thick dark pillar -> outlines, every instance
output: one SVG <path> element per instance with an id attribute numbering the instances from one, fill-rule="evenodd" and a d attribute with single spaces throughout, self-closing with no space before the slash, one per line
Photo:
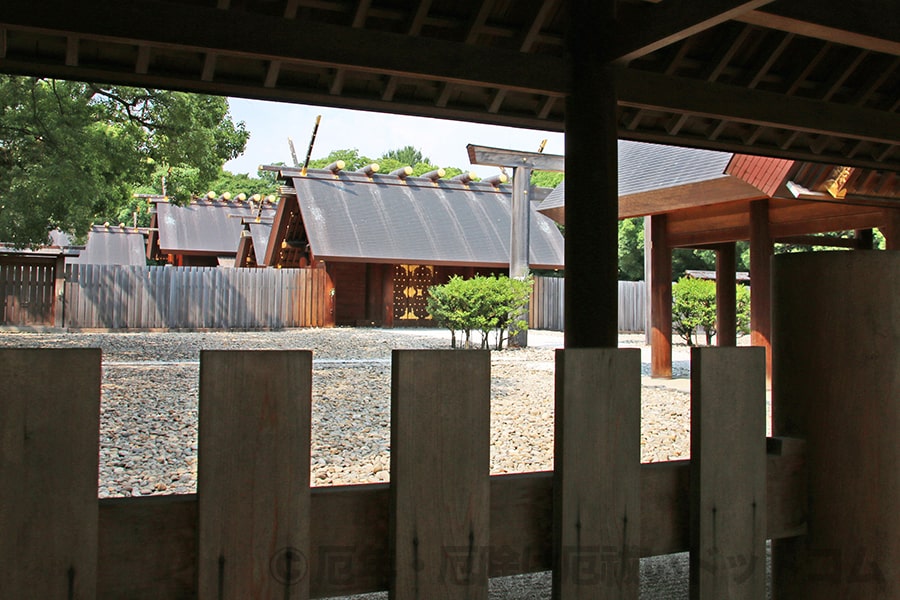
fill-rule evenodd
<path id="1" fill-rule="evenodd" d="M 766 348 L 767 362 L 767 375 L 771 380 L 772 368 L 771 333 L 771 260 L 773 253 L 773 244 L 771 238 L 768 214 L 768 200 L 757 200 L 750 205 L 750 260 L 751 282 L 751 345 Z"/>
<path id="2" fill-rule="evenodd" d="M 598 33 L 615 18 L 615 0 L 569 0 L 567 9 L 570 19 L 567 41 L 569 51 L 571 86 L 566 101 L 566 153 L 565 347 L 616 347 L 618 339 L 617 307 L 617 234 L 618 208 L 616 98 L 613 67 L 603 60 L 604 36 Z"/>
<path id="3" fill-rule="evenodd" d="M 887 212 L 887 225 L 881 228 L 882 233 L 885 238 L 885 250 L 900 250 L 900 210 L 891 210 Z"/>
<path id="4" fill-rule="evenodd" d="M 716 251 L 716 337 L 718 346 L 736 346 L 737 313 L 736 302 L 736 247 L 735 242 L 720 245 Z"/>
<path id="5" fill-rule="evenodd" d="M 650 220 L 650 237 L 649 244 L 645 239 L 645 252 L 649 246 L 651 257 L 651 376 L 659 378 L 672 378 L 672 257 L 667 238 L 667 216 L 662 214 L 645 217 Z"/>

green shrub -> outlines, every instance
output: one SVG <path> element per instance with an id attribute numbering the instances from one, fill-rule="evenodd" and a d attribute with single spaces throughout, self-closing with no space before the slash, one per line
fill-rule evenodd
<path id="1" fill-rule="evenodd" d="M 532 279 L 521 280 L 511 279 L 505 276 L 476 276 L 470 279 L 453 276 L 447 284 L 430 287 L 427 309 L 435 322 L 451 331 L 451 347 L 457 348 L 457 332 L 463 333 L 463 347 L 472 348 L 471 335 L 473 330 L 481 333 L 480 348 L 490 347 L 490 334 L 495 333 L 495 349 L 501 350 L 508 333 L 513 335 L 527 328 L 527 321 L 521 318 L 530 296 Z"/>
<path id="2" fill-rule="evenodd" d="M 672 287 L 673 305 L 672 313 L 673 329 L 689 346 L 695 345 L 695 337 L 701 328 L 705 331 L 706 344 L 710 345 L 716 333 L 716 282 L 712 280 L 705 280 L 682 277 Z M 739 283 L 736 288 L 736 318 L 738 331 L 749 334 L 750 320 L 750 288 Z"/>

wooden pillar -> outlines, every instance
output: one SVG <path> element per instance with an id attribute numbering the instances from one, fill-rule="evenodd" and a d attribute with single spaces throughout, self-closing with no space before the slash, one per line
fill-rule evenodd
<path id="1" fill-rule="evenodd" d="M 767 368 L 768 378 L 772 377 L 771 322 L 771 261 L 773 253 L 773 245 L 771 237 L 768 213 L 768 200 L 758 200 L 750 204 L 750 260 L 751 282 L 751 345 L 765 347 L 767 356 Z"/>
<path id="2" fill-rule="evenodd" d="M 521 166 L 514 169 L 511 205 L 510 266 L 509 278 L 525 280 L 529 275 L 530 223 L 530 193 L 532 168 Z M 508 345 L 512 347 L 527 347 L 527 328 L 510 337 Z M 528 306 L 523 313 L 516 315 L 516 319 L 528 320 Z"/>
<path id="3" fill-rule="evenodd" d="M 766 426 L 766 391 L 765 350 L 760 348 L 693 348 L 691 354 L 691 441 L 690 596 L 692 600 L 757 600 L 765 597 L 766 589 Z"/>
<path id="4" fill-rule="evenodd" d="M 394 283 L 395 265 L 386 265 L 382 272 L 382 297 L 381 301 L 383 324 L 384 327 L 393 327 L 394 323 Z"/>
<path id="5" fill-rule="evenodd" d="M 0 559 L 0 598 L 58 598 L 88 600 L 96 599 L 98 542 L 98 513 L 97 490 L 101 367 L 100 349 L 0 349 L 0 380 L 3 386 L 0 402 Z"/>
<path id="6" fill-rule="evenodd" d="M 832 252 L 776 256 L 774 263 L 774 331 L 773 434 L 806 438 L 809 503 L 806 537 L 776 541 L 773 546 L 773 586 L 776 598 L 815 598 L 819 600 L 896 600 L 900 598 L 900 465 L 900 328 L 900 252 Z"/>
<path id="7" fill-rule="evenodd" d="M 603 59 L 604 36 L 597 34 L 597 28 L 614 21 L 616 0 L 568 0 L 567 10 L 570 20 L 566 37 L 570 67 L 570 92 L 566 98 L 566 152 L 565 347 L 616 347 L 618 342 L 618 265 L 618 171 L 615 68 Z"/>
<path id="8" fill-rule="evenodd" d="M 55 264 L 55 272 L 53 303 L 53 319 L 55 327 L 65 327 L 65 266 L 66 262 L 64 256 L 57 256 Z"/>
<path id="9" fill-rule="evenodd" d="M 198 474 L 198 599 L 218 600 L 255 598 L 303 600 L 309 596 L 310 454 L 312 353 L 308 351 L 205 351 L 201 351 L 200 378 Z"/>
<path id="10" fill-rule="evenodd" d="M 736 244 L 732 242 L 719 246 L 716 250 L 716 337 L 718 346 L 736 346 L 737 317 L 736 296 Z"/>
<path id="11" fill-rule="evenodd" d="M 390 542 L 393 564 L 390 593 L 393 600 L 442 598 L 447 599 L 486 600 L 488 595 L 490 504 L 490 354 L 486 351 L 423 350 L 393 350 L 391 421 L 391 467 Z"/>
<path id="12" fill-rule="evenodd" d="M 887 223 L 882 229 L 882 233 L 885 237 L 885 250 L 900 250 L 900 210 L 893 209 L 886 211 Z"/>
<path id="13" fill-rule="evenodd" d="M 668 245 L 667 234 L 667 216 L 662 214 L 644 217 L 650 219 L 650 230 L 651 234 L 649 246 L 651 258 L 651 376 L 659 378 L 672 378 L 672 266 L 671 249 Z M 645 249 L 648 244 L 645 239 Z"/>
<path id="14" fill-rule="evenodd" d="M 580 598 L 637 600 L 639 588 L 639 561 L 641 501 L 640 454 L 640 352 L 636 349 L 568 349 L 557 351 L 556 388 L 556 417 L 554 463 L 554 548 L 553 599 Z"/>
<path id="15" fill-rule="evenodd" d="M 864 250 L 872 250 L 874 247 L 874 231 L 871 227 L 866 229 L 856 230 L 855 229 L 854 236 L 857 242 L 857 249 Z"/>

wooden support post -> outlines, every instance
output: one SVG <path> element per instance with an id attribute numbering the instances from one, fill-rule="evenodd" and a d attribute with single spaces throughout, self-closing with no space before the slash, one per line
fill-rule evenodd
<path id="1" fill-rule="evenodd" d="M 885 237 L 885 250 L 900 250 L 900 210 L 893 209 L 886 211 L 887 222 L 886 226 L 882 228 L 882 233 Z"/>
<path id="2" fill-rule="evenodd" d="M 383 327 L 393 327 L 394 323 L 394 281 L 395 265 L 385 265 L 382 274 L 382 303 Z"/>
<path id="3" fill-rule="evenodd" d="M 667 239 L 667 217 L 663 214 L 644 217 L 650 219 L 651 235 L 649 245 L 651 257 L 651 376 L 659 378 L 672 378 L 672 255 Z"/>
<path id="4" fill-rule="evenodd" d="M 565 313 L 565 347 L 616 347 L 618 343 L 618 252 L 618 180 L 617 103 L 614 67 L 604 59 L 604 36 L 597 34 L 597 23 L 614 23 L 616 0 L 568 0 L 567 5 L 569 20 L 566 38 L 571 66 L 570 92 L 566 98 L 566 176 Z"/>
<path id="5" fill-rule="evenodd" d="M 395 350 L 393 354 L 391 432 L 391 511 L 390 540 L 394 567 L 391 588 L 391 599 L 487 599 L 490 510 L 490 353 L 486 351 L 420 350 Z"/>
<path id="6" fill-rule="evenodd" d="M 737 315 L 736 298 L 736 244 L 733 242 L 720 245 L 716 250 L 716 337 L 718 346 L 736 346 Z"/>
<path id="7" fill-rule="evenodd" d="M 636 349 L 567 349 L 557 351 L 554 489 L 554 552 L 553 595 L 555 599 L 582 598 L 637 600 L 639 591 L 640 521 L 641 510 L 640 443 L 640 352 Z"/>
<path id="8" fill-rule="evenodd" d="M 768 213 L 768 200 L 759 200 L 751 203 L 750 210 L 750 260 L 751 282 L 751 345 L 766 348 L 767 374 L 770 380 L 772 375 L 771 324 L 771 261 L 773 252 Z"/>
<path id="9" fill-rule="evenodd" d="M 773 591 L 776 598 L 815 598 L 819 600 L 900 599 L 900 511 L 900 446 L 897 442 L 900 423 L 900 252 L 830 252 L 777 256 L 774 262 L 774 328 L 773 433 L 807 439 L 808 495 L 808 536 L 773 543 Z"/>
<path id="10" fill-rule="evenodd" d="M 523 280 L 527 278 L 529 273 L 530 229 L 530 216 L 531 212 L 530 197 L 531 180 L 532 169 L 520 166 L 514 170 L 511 206 L 510 265 L 509 278 Z M 527 328 L 509 337 L 509 347 L 527 347 Z M 528 320 L 528 307 L 523 314 L 516 315 L 516 319 Z"/>
<path id="11" fill-rule="evenodd" d="M 303 599 L 308 597 L 309 512 L 311 376 L 312 354 L 307 351 L 201 351 L 200 374 L 198 478 L 199 532 L 198 599 Z"/>
<path id="12" fill-rule="evenodd" d="M 65 327 L 65 306 L 66 302 L 65 289 L 65 257 L 61 255 L 56 258 L 54 273 L 55 273 L 53 298 L 52 300 L 53 312 L 53 323 L 55 327 Z"/>
<path id="13" fill-rule="evenodd" d="M 0 354 L 0 379 L 3 383 L 3 393 L 0 397 L 0 560 L 0 598 L 56 598 L 93 600 L 96 596 L 98 533 L 97 479 L 98 465 L 101 353 L 99 349 L 1 349 Z"/>
<path id="14" fill-rule="evenodd" d="M 765 350 L 757 348 L 693 348 L 691 356 L 691 479 L 690 596 L 692 600 L 757 600 L 765 597 L 766 589 L 766 405 Z"/>
<path id="15" fill-rule="evenodd" d="M 861 229 L 855 230 L 854 235 L 857 244 L 856 249 L 865 250 L 870 250 L 874 249 L 874 231 L 871 227 L 866 229 Z"/>

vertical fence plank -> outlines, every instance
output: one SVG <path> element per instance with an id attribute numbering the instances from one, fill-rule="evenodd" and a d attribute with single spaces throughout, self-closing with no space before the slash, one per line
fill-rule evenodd
<path id="1" fill-rule="evenodd" d="M 747 599 L 765 598 L 766 590 L 765 548 L 766 516 L 766 446 L 765 405 L 766 361 L 765 348 L 692 348 L 691 363 L 691 491 L 690 584 L 692 600 Z"/>
<path id="2" fill-rule="evenodd" d="M 0 562 L 0 597 L 13 599 L 42 598 L 93 599 L 96 593 L 98 517 L 97 489 L 101 353 L 99 349 L 2 349 L 0 353 L 0 376 L 4 389 L 0 402 Z"/>
<path id="3" fill-rule="evenodd" d="M 488 578 L 490 407 L 490 354 L 486 351 L 463 352 L 448 350 L 394 350 L 393 355 L 391 433 L 391 541 L 394 565 L 391 593 L 395 600 L 443 598 L 486 599 Z"/>
<path id="4" fill-rule="evenodd" d="M 554 598 L 637 599 L 639 587 L 640 499 L 640 350 L 598 349 L 570 349 L 557 351 L 555 436 L 554 529 L 554 562 L 553 585 Z"/>
<path id="5" fill-rule="evenodd" d="M 312 354 L 307 351 L 202 351 L 201 356 L 200 381 L 198 477 L 199 529 L 199 599 L 302 599 L 308 597 L 310 433 Z"/>

